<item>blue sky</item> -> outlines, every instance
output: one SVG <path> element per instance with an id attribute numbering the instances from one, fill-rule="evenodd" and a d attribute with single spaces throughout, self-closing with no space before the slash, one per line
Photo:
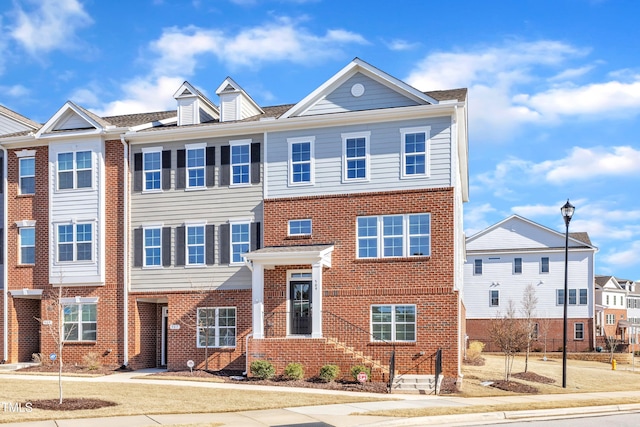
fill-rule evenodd
<path id="1" fill-rule="evenodd" d="M 637 22 L 640 6 L 636 1 L 593 0 L 443 1 L 225 0 L 145 0 L 129 1 L 69 0 L 17 0 L 1 2 L 0 12 L 0 103 L 34 120 L 45 122 L 69 99 L 101 115 L 174 109 L 173 94 L 185 79 L 213 98 L 216 87 L 229 75 L 262 106 L 297 102 L 357 56 L 423 91 L 469 87 L 470 201 L 465 207 L 465 230 L 470 235 L 515 213 L 559 231 L 565 231 L 559 209 L 569 197 L 576 208 L 570 231 L 587 231 L 598 250 L 595 273 L 640 280 L 640 122 L 640 31 Z"/>

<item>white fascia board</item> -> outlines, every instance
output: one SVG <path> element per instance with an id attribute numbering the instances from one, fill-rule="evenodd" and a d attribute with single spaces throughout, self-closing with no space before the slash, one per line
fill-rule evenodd
<path id="1" fill-rule="evenodd" d="M 184 81 L 183 83 L 174 94 L 173 97 L 174 99 L 185 98 L 197 97 L 198 96 L 198 92 L 197 91 L 188 81 Z M 190 95 L 183 95 L 184 89 L 188 89 L 191 93 Z"/>
<path id="2" fill-rule="evenodd" d="M 95 131 L 87 132 L 83 134 L 98 133 L 103 131 L 102 126 L 96 122 L 90 117 L 86 114 L 80 109 L 75 106 L 72 101 L 67 101 L 35 134 L 35 138 L 38 139 L 42 137 L 50 137 L 53 134 L 48 134 L 45 136 L 44 133 L 52 128 L 63 115 L 68 111 L 72 111 L 79 116 L 88 123 L 95 127 Z M 63 134 L 67 134 L 64 131 Z"/>
<path id="3" fill-rule="evenodd" d="M 138 133 L 129 131 L 124 136 L 133 143 L 143 143 L 151 141 L 158 142 L 221 136 L 228 137 L 236 135 L 244 135 L 256 133 L 297 130 L 358 124 L 376 123 L 382 121 L 396 121 L 410 119 L 449 116 L 455 113 L 455 106 L 461 106 L 465 103 L 434 105 L 425 105 L 374 110 L 368 110 L 320 115 L 295 117 L 265 121 L 219 123 L 209 126 L 196 126 L 185 128 L 175 128 Z"/>
<path id="4" fill-rule="evenodd" d="M 495 250 L 467 250 L 466 254 L 471 256 L 474 255 L 485 255 L 489 256 L 496 255 L 534 254 L 545 253 L 564 253 L 565 249 L 564 247 L 559 247 L 557 248 L 531 248 L 524 250 L 518 248 Z M 573 253 L 580 252 L 595 253 L 594 248 L 576 247 L 569 247 L 569 252 Z"/>

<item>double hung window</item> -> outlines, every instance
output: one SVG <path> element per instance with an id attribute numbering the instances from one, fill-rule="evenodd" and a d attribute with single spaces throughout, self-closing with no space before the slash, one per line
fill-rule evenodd
<path id="1" fill-rule="evenodd" d="M 250 244 L 250 223 L 246 222 L 247 223 L 231 223 L 231 263 L 243 263 L 243 258 L 242 254 L 249 252 Z"/>
<path id="2" fill-rule="evenodd" d="M 584 323 L 580 322 L 578 322 L 574 324 L 574 339 L 577 340 L 583 340 L 584 338 Z"/>
<path id="3" fill-rule="evenodd" d="M 354 133 L 342 134 L 343 144 L 343 181 L 360 181 L 369 179 L 369 146 L 370 132 L 364 132 L 360 133 Z"/>
<path id="4" fill-rule="evenodd" d="M 90 304 L 72 304 L 63 306 L 63 315 L 64 335 L 63 339 L 66 341 L 96 341 L 97 321 L 96 304 Z"/>
<path id="5" fill-rule="evenodd" d="M 483 266 L 482 259 L 474 259 L 474 275 L 482 275 L 483 270 Z"/>
<path id="6" fill-rule="evenodd" d="M 499 305 L 499 290 L 490 290 L 490 306 L 493 307 L 498 307 Z"/>
<path id="7" fill-rule="evenodd" d="M 371 330 L 374 341 L 398 341 L 411 342 L 416 341 L 416 305 L 371 305 Z"/>
<path id="8" fill-rule="evenodd" d="M 430 214 L 405 214 L 403 215 L 395 215 L 357 218 L 357 250 L 358 258 L 378 258 L 393 257 L 430 256 Z"/>
<path id="9" fill-rule="evenodd" d="M 31 195 L 35 194 L 35 157 L 24 157 L 19 159 L 19 191 L 21 195 Z"/>
<path id="10" fill-rule="evenodd" d="M 92 188 L 92 151 L 79 151 L 77 152 L 70 152 L 58 153 L 57 158 L 58 184 L 58 190 L 68 189 Z"/>
<path id="11" fill-rule="evenodd" d="M 144 191 L 161 190 L 162 161 L 162 153 L 159 149 L 158 151 L 149 151 L 143 152 Z"/>
<path id="12" fill-rule="evenodd" d="M 197 308 L 198 330 L 197 344 L 198 348 L 209 347 L 235 347 L 236 343 L 236 309 L 233 307 L 221 307 L 217 308 Z"/>
<path id="13" fill-rule="evenodd" d="M 288 139 L 289 145 L 289 185 L 313 184 L 313 179 L 314 143 L 315 137 L 305 137 L 303 138 L 292 138 Z"/>
<path id="14" fill-rule="evenodd" d="M 206 168 L 205 155 L 205 147 L 199 147 L 197 148 L 188 148 L 186 151 L 187 184 L 187 188 L 201 188 L 205 187 L 205 172 Z"/>
<path id="15" fill-rule="evenodd" d="M 91 261 L 93 249 L 93 223 L 78 223 L 76 224 L 60 224 L 57 226 L 58 258 L 58 262 L 81 261 Z"/>
<path id="16" fill-rule="evenodd" d="M 205 225 L 199 225 L 197 226 L 186 226 L 187 265 L 205 265 Z"/>
<path id="17" fill-rule="evenodd" d="M 541 258 L 540 271 L 542 273 L 549 273 L 549 257 L 543 257 Z"/>
<path id="18" fill-rule="evenodd" d="M 237 144 L 231 143 L 231 170 L 232 184 L 246 184 L 250 183 L 250 143 L 239 143 Z"/>
<path id="19" fill-rule="evenodd" d="M 19 229 L 20 247 L 20 264 L 35 264 L 35 227 L 22 227 Z"/>
<path id="20" fill-rule="evenodd" d="M 161 240 L 161 228 L 157 227 L 152 228 L 144 228 L 144 266 L 162 266 Z"/>
<path id="21" fill-rule="evenodd" d="M 402 139 L 402 176 L 406 177 L 423 176 L 428 175 L 428 144 L 430 127 L 420 127 L 418 128 L 405 128 L 400 130 Z"/>
<path id="22" fill-rule="evenodd" d="M 522 272 L 522 258 L 514 258 L 513 271 L 514 274 L 521 274 Z"/>

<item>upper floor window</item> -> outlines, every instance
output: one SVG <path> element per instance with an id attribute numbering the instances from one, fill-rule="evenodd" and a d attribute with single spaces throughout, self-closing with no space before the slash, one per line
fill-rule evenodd
<path id="1" fill-rule="evenodd" d="M 482 259 L 475 259 L 474 262 L 474 275 L 482 275 L 483 271 L 483 266 Z"/>
<path id="2" fill-rule="evenodd" d="M 218 308 L 197 308 L 198 329 L 197 348 L 208 347 L 234 347 L 236 344 L 236 311 L 235 307 L 222 307 Z"/>
<path id="3" fill-rule="evenodd" d="M 576 305 L 577 303 L 577 294 L 576 289 L 569 289 L 568 292 L 568 304 L 571 305 Z"/>
<path id="4" fill-rule="evenodd" d="M 342 134 L 343 144 L 343 181 L 364 180 L 369 180 L 369 146 L 370 132 L 363 132 L 359 133 L 352 133 Z"/>
<path id="5" fill-rule="evenodd" d="M 72 152 L 58 153 L 57 160 L 58 182 L 58 189 L 92 188 L 92 151 L 79 151 L 77 152 Z"/>
<path id="6" fill-rule="evenodd" d="M 35 157 L 25 157 L 19 159 L 19 190 L 20 194 L 25 195 L 30 195 L 35 194 Z"/>
<path id="7" fill-rule="evenodd" d="M 312 223 L 311 219 L 302 219 L 300 220 L 289 220 L 289 230 L 288 232 L 289 236 L 312 235 Z"/>
<path id="8" fill-rule="evenodd" d="M 549 273 L 549 257 L 543 257 L 541 258 L 540 271 L 542 273 Z"/>
<path id="9" fill-rule="evenodd" d="M 90 223 L 79 223 L 77 224 L 61 224 L 57 226 L 58 240 L 58 261 L 62 262 L 71 261 L 92 261 L 93 233 L 93 225 Z"/>
<path id="10" fill-rule="evenodd" d="M 250 142 L 232 143 L 231 144 L 231 184 L 246 184 L 250 183 Z"/>
<path id="11" fill-rule="evenodd" d="M 199 225 L 197 226 L 186 226 L 187 265 L 205 265 L 205 225 Z"/>
<path id="12" fill-rule="evenodd" d="M 63 339 L 66 341 L 96 341 L 96 336 L 97 324 L 96 305 L 94 302 L 89 304 L 72 304 L 63 306 L 63 313 L 64 335 Z"/>
<path id="13" fill-rule="evenodd" d="M 430 127 L 420 127 L 418 128 L 406 128 L 400 129 L 402 140 L 402 177 L 423 176 L 428 175 L 428 144 Z"/>
<path id="14" fill-rule="evenodd" d="M 374 341 L 416 341 L 416 305 L 371 305 L 371 330 Z"/>
<path id="15" fill-rule="evenodd" d="M 611 325 L 615 324 L 615 315 L 613 314 L 606 314 L 606 324 Z"/>
<path id="16" fill-rule="evenodd" d="M 586 305 L 588 302 L 587 289 L 579 289 L 579 304 L 582 305 Z"/>
<path id="17" fill-rule="evenodd" d="M 303 138 L 292 138 L 288 139 L 289 145 L 289 181 L 290 185 L 309 184 L 313 184 L 313 176 L 314 172 L 313 168 L 314 154 L 314 147 L 315 137 L 307 137 Z"/>
<path id="18" fill-rule="evenodd" d="M 430 214 L 407 214 L 403 215 L 397 215 L 374 217 L 357 217 L 357 253 L 359 258 L 395 257 L 414 256 L 430 256 Z"/>
<path id="19" fill-rule="evenodd" d="M 158 266 L 162 265 L 162 256 L 161 249 L 162 251 L 161 227 L 155 227 L 153 228 L 144 228 L 144 266 Z"/>
<path id="20" fill-rule="evenodd" d="M 155 190 L 161 190 L 161 179 L 162 165 L 161 150 L 156 151 L 149 151 L 143 152 L 144 191 Z"/>
<path id="21" fill-rule="evenodd" d="M 20 264 L 35 264 L 35 227 L 19 227 L 20 251 Z"/>
<path id="22" fill-rule="evenodd" d="M 588 302 L 587 293 L 587 289 L 583 288 L 584 289 L 568 289 L 568 296 L 567 305 L 586 305 Z M 558 289 L 556 292 L 556 301 L 557 305 L 564 305 L 564 289 Z"/>
<path id="23" fill-rule="evenodd" d="M 522 258 L 514 258 L 513 270 L 514 274 L 521 274 L 522 272 Z"/>
<path id="24" fill-rule="evenodd" d="M 187 183 L 187 188 L 200 188 L 205 187 L 205 147 L 200 147 L 196 148 L 187 148 L 186 153 Z"/>
<path id="25" fill-rule="evenodd" d="M 249 252 L 250 244 L 250 222 L 243 222 L 241 223 L 231 223 L 231 263 L 243 263 L 243 258 L 242 254 Z"/>

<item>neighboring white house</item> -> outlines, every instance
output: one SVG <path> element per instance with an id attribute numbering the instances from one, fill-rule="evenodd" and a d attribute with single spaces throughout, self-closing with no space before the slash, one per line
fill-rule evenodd
<path id="1" fill-rule="evenodd" d="M 608 337 L 615 337 L 619 343 L 636 347 L 638 338 L 640 334 L 640 295 L 637 291 L 637 284 L 630 280 L 603 275 L 596 275 L 595 280 L 596 312 L 596 345 L 605 347 Z"/>
<path id="2" fill-rule="evenodd" d="M 510 300 L 516 305 L 516 317 L 522 317 L 522 298 L 527 285 L 534 284 L 537 298 L 536 314 L 537 332 L 539 344 L 533 349 L 542 349 L 546 345 L 548 350 L 555 351 L 562 346 L 565 261 L 565 233 L 556 231 L 514 214 L 502 221 L 466 239 L 466 251 L 464 301 L 466 309 L 466 322 L 468 339 L 482 341 L 487 344 L 486 350 L 493 350 L 488 330 L 492 320 L 505 314 Z M 580 351 L 593 348 L 595 336 L 594 326 L 594 258 L 597 248 L 592 245 L 586 233 L 570 233 L 568 245 L 568 351 Z"/>

